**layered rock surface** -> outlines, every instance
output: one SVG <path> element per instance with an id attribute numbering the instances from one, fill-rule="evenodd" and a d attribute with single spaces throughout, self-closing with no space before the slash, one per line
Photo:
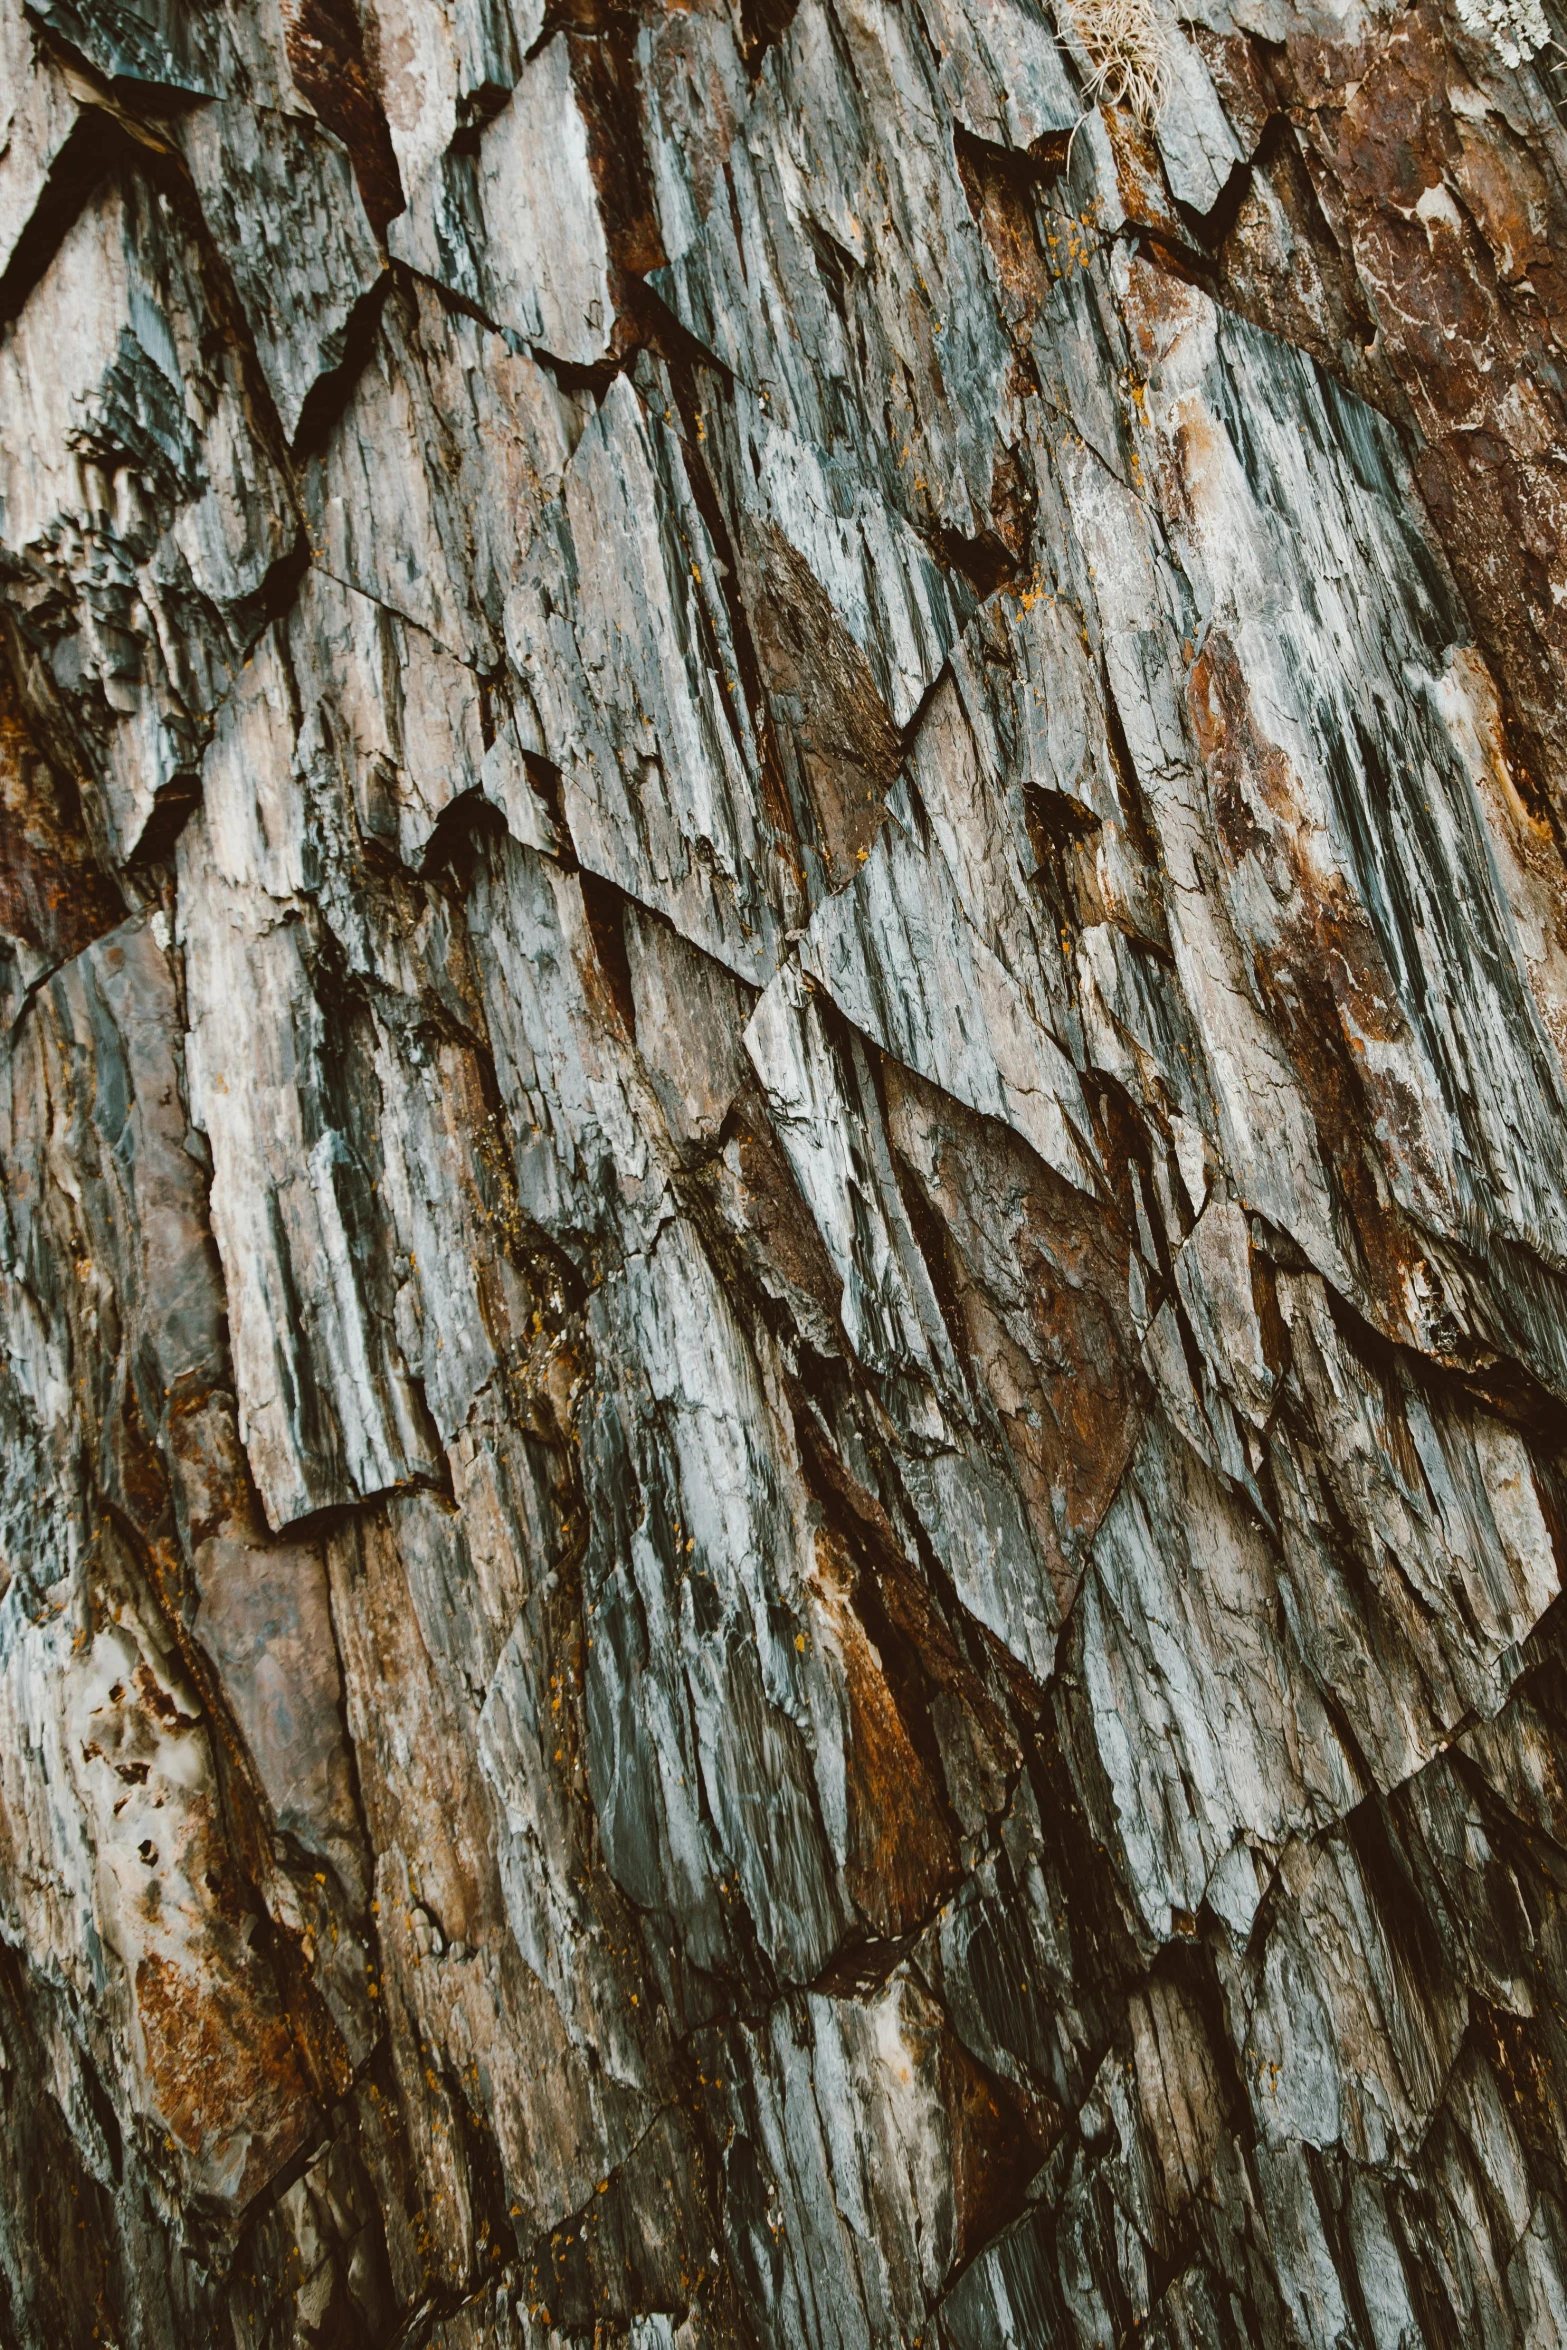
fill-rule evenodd
<path id="1" fill-rule="evenodd" d="M 637 11 L 589 0 L 0 0 L 0 1689 L 0 2342 L 170 2350 L 1110 2348 L 1368 2350 L 1567 2343 L 1567 888 L 1566 118 L 1550 53 L 1518 65 L 1431 1 L 1207 0 L 1167 26 L 1170 97 L 1154 126 L 1087 101 L 1086 16 L 1014 0 L 741 0 Z"/>

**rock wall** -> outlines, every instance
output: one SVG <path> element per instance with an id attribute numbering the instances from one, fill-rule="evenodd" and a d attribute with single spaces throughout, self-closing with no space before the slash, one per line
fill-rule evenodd
<path id="1" fill-rule="evenodd" d="M 1567 892 L 1567 148 L 1558 64 L 1426 0 L 1203 0 L 1163 21 L 1164 110 L 1092 104 L 1097 0 L 644 0 L 0 0 L 0 1329 L 0 2342 L 145 2350 L 608 2350 L 1388 2349 L 1567 2344 Z"/>

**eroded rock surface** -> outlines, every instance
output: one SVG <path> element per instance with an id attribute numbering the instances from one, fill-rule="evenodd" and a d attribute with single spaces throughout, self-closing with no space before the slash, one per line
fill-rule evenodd
<path id="1" fill-rule="evenodd" d="M 1206 0 L 1166 26 L 1169 99 L 1155 123 L 1086 100 L 1085 0 L 780 0 L 0 0 L 0 2343 L 163 2350 L 904 2350 L 1406 2350 L 1567 2342 L 1567 874 L 1567 122 L 1552 54 L 1506 63 L 1478 7 Z"/>

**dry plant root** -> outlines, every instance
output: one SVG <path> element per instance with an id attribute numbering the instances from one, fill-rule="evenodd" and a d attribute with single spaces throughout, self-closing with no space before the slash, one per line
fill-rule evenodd
<path id="1" fill-rule="evenodd" d="M 1070 0 L 1070 21 L 1091 68 L 1084 90 L 1086 105 L 1071 138 L 1098 106 L 1127 105 L 1141 126 L 1152 128 L 1168 101 L 1171 87 L 1170 34 L 1167 19 L 1152 0 Z"/>

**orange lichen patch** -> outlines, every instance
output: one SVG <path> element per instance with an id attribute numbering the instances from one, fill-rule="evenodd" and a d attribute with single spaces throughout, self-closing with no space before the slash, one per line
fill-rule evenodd
<path id="1" fill-rule="evenodd" d="M 186 1972 L 158 1953 L 147 1953 L 136 1967 L 135 1996 L 145 2070 L 153 2101 L 170 2135 L 193 2163 L 202 2188 L 238 2208 L 246 2204 L 307 2139 L 317 2120 L 301 2076 L 288 2023 L 258 1968 L 239 1976 L 213 1955 L 201 1974 Z"/>
<path id="2" fill-rule="evenodd" d="M 850 1724 L 847 1757 L 850 1842 L 847 1875 L 853 1900 L 878 1933 L 894 1937 L 917 1924 L 957 1873 L 957 1844 L 939 1788 L 913 1740 L 888 1681 L 880 1654 L 853 1607 L 854 1565 L 844 1544 L 825 1528 L 816 1537 L 817 1572 L 813 1588 L 821 1623 L 835 1650 L 847 1689 Z"/>

